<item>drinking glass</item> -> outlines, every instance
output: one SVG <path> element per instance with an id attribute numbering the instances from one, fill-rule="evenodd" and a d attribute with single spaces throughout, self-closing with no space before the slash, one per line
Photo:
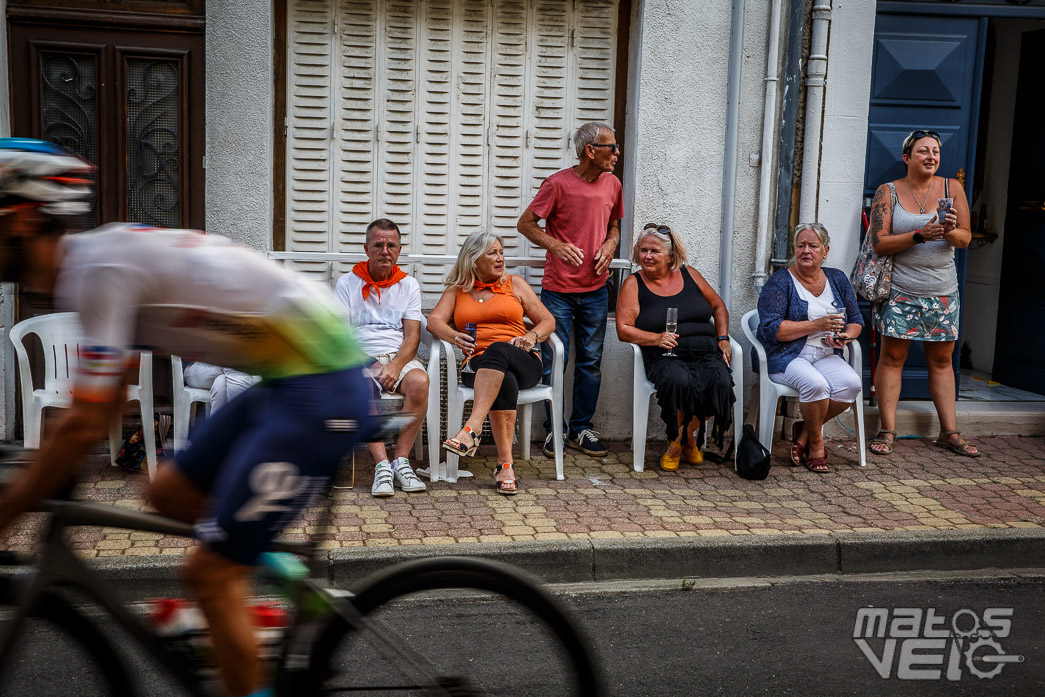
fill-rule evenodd
<path id="1" fill-rule="evenodd" d="M 676 334 L 677 327 L 678 309 L 673 307 L 668 307 L 666 315 L 666 327 L 665 331 L 672 334 Z M 672 349 L 669 349 L 667 353 L 663 354 L 665 356 L 670 356 L 672 357 L 677 356 Z"/>
<path id="2" fill-rule="evenodd" d="M 843 322 L 845 315 L 845 311 L 843 306 L 839 300 L 835 299 L 831 302 L 834 313 L 842 316 Z M 839 331 L 834 331 L 836 332 L 832 332 L 832 337 L 837 338 L 843 332 Z"/>
<path id="3" fill-rule="evenodd" d="M 465 326 L 464 332 L 472 338 L 473 345 L 477 338 L 477 324 L 469 322 Z M 464 355 L 464 364 L 461 373 L 473 373 L 474 371 L 469 364 L 469 361 L 472 353 L 470 352 Z"/>

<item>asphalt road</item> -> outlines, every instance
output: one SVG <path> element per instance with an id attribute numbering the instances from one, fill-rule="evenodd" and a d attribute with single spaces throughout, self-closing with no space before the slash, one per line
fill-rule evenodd
<path id="1" fill-rule="evenodd" d="M 592 584 L 558 587 L 557 593 L 587 634 L 600 661 L 607 694 L 616 696 L 719 695 L 1045 695 L 1045 572 L 1026 574 L 902 574 L 868 577 L 656 583 Z M 411 649 L 445 659 L 499 690 L 494 694 L 547 696 L 562 693 L 561 651 L 543 640 L 540 627 L 501 604 L 481 597 L 442 597 L 397 603 L 385 617 Z M 0 695 L 96 695 L 75 653 L 39 627 L 25 641 L 16 663 L 3 667 L 5 676 L 15 671 L 14 681 L 0 683 Z M 148 695 L 180 694 L 143 657 L 131 651 L 132 679 Z M 362 677 L 383 674 L 381 658 L 366 647 L 353 646 L 339 661 Z M 854 626 L 861 608 L 878 608 L 885 621 L 880 625 L 862 626 L 854 640 Z M 965 637 L 957 645 L 952 627 Z M 974 621 L 985 631 L 976 636 Z"/>

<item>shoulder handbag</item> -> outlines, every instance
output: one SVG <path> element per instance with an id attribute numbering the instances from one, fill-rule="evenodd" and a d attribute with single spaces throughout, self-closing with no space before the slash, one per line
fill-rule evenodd
<path id="1" fill-rule="evenodd" d="M 736 467 L 739 477 L 750 480 L 762 480 L 766 478 L 770 470 L 771 453 L 760 442 L 751 424 L 744 424 L 743 433 L 739 443 Z"/>
<path id="2" fill-rule="evenodd" d="M 891 286 L 891 279 L 893 271 L 893 255 L 878 256 L 874 250 L 869 228 L 860 247 L 859 254 L 850 277 L 851 282 L 857 294 L 873 303 L 884 301 L 888 299 Z M 892 207 L 896 206 L 896 193 L 893 184 L 889 183 Z"/>

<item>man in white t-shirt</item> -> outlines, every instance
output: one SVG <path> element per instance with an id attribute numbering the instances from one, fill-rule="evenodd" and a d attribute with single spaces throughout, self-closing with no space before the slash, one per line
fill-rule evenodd
<path id="1" fill-rule="evenodd" d="M 371 358 L 368 369 L 378 390 L 404 396 L 403 411 L 415 414 L 415 419 L 400 432 L 390 464 L 384 442 L 372 442 L 368 447 L 376 462 L 372 494 L 376 497 L 393 496 L 395 485 L 407 492 L 425 491 L 426 486 L 416 475 L 407 457 L 419 431 L 427 409 L 429 381 L 425 367 L 416 359 L 422 321 L 420 286 L 415 279 L 406 275 L 397 265 L 401 249 L 401 237 L 397 224 L 383 217 L 367 226 L 364 248 L 369 261 L 357 263 L 352 271 L 339 279 L 335 288 L 336 297 L 348 308 L 350 320 L 357 330 L 357 337 L 363 349 Z"/>

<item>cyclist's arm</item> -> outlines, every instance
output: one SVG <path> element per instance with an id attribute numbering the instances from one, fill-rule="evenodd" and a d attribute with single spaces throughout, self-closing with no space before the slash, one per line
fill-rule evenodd
<path id="1" fill-rule="evenodd" d="M 70 408 L 62 411 L 57 424 L 50 434 L 46 434 L 40 449 L 28 469 L 13 484 L 0 494 L 0 532 L 20 516 L 54 493 L 67 483 L 82 461 L 86 453 L 100 440 L 106 437 L 109 423 L 120 415 L 124 401 L 117 396 L 127 392 L 122 382 L 119 389 L 112 394 L 112 399 L 101 401 L 91 401 L 75 400 Z"/>

